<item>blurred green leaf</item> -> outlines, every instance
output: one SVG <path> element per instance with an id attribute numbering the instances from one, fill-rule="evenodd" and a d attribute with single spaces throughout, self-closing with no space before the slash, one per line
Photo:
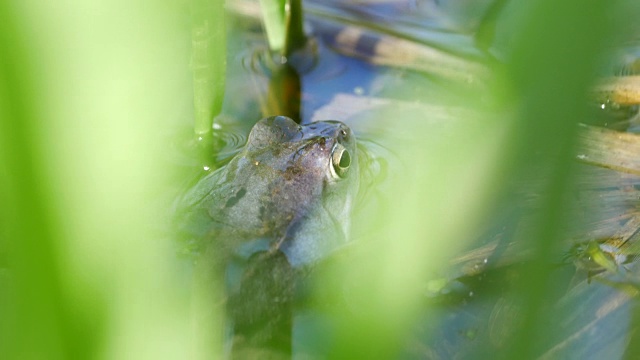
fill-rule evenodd
<path id="1" fill-rule="evenodd" d="M 48 211 L 52 205 L 48 194 L 50 190 L 40 164 L 39 152 L 43 150 L 35 137 L 41 111 L 35 102 L 40 96 L 34 76 L 35 67 L 33 61 L 35 50 L 30 42 L 14 8 L 3 2 L 0 7 L 0 50 L 4 55 L 0 57 L 0 163 L 2 168 L 0 172 L 0 216 L 3 228 L 1 244 L 7 246 L 10 270 L 4 268 L 0 283 L 7 306 L 2 306 L 0 316 L 6 324 L 0 328 L 3 352 L 10 359 L 35 359 L 39 358 L 64 359 L 74 355 L 82 357 L 87 356 L 86 349 L 74 347 L 70 340 L 76 336 L 85 342 L 92 338 L 74 330 L 77 319 L 67 317 L 67 300 L 62 289 L 60 268 L 56 258 L 56 238 L 59 234 L 55 226 L 56 216 Z"/>
<path id="2" fill-rule="evenodd" d="M 31 1 L 0 4 L 0 112 L 0 209 L 2 244 L 7 244 L 7 269 L 0 269 L 0 301 L 9 305 L 0 309 L 3 359 L 166 358 L 208 358 L 208 351 L 215 343 L 195 345 L 190 312 L 199 305 L 190 301 L 190 279 L 173 254 L 173 245 L 163 230 L 166 218 L 161 205 L 171 170 L 166 161 L 166 145 L 162 135 L 180 112 L 179 104 L 190 101 L 187 45 L 189 27 L 175 16 L 185 13 L 174 4 L 150 0 L 135 1 L 54 3 L 48 4 Z"/>
<path id="3" fill-rule="evenodd" d="M 224 96 L 224 90 L 226 66 L 226 36 L 224 0 L 205 1 L 201 0 L 192 0 L 191 6 L 192 56 L 193 86 L 195 114 L 195 133 L 200 136 L 212 133 L 213 118 L 221 112 Z"/>
<path id="4" fill-rule="evenodd" d="M 263 14 L 265 28 L 269 46 L 272 51 L 280 51 L 284 49 L 286 33 L 286 21 L 285 4 L 287 0 L 261 0 L 260 2 Z"/>
<path id="5" fill-rule="evenodd" d="M 552 1 L 543 0 L 532 3 L 514 3 L 512 16 L 521 19 L 514 29 L 513 45 L 507 64 L 507 78 L 511 88 L 513 105 L 517 110 L 519 120 L 511 138 L 512 144 L 507 150 L 513 154 L 513 180 L 522 181 L 543 170 L 544 176 L 536 192 L 541 194 L 539 209 L 533 231 L 525 237 L 535 251 L 535 258 L 525 266 L 514 297 L 523 304 L 523 321 L 505 358 L 521 357 L 530 358 L 539 355 L 541 341 L 554 333 L 555 329 L 548 329 L 548 319 L 542 311 L 546 302 L 558 291 L 559 284 L 552 281 L 552 268 L 549 264 L 552 258 L 561 251 L 561 227 L 568 220 L 565 195 L 572 183 L 572 164 L 571 159 L 578 123 L 588 117 L 586 96 L 588 88 L 593 82 L 603 59 L 608 41 L 620 28 L 612 16 L 620 3 L 589 1 L 567 1 L 560 3 Z"/>
<path id="6" fill-rule="evenodd" d="M 271 51 L 280 53 L 283 57 L 287 58 L 292 52 L 303 47 L 306 41 L 303 28 L 303 9 L 301 0 L 260 0 L 266 33 L 269 45 Z"/>

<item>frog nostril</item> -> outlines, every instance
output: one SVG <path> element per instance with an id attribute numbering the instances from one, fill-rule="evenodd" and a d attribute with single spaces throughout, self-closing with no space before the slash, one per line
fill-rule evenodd
<path id="1" fill-rule="evenodd" d="M 345 141 L 349 141 L 349 133 L 346 129 L 342 128 L 344 129 L 340 129 L 339 133 L 339 137 L 343 140 Z"/>

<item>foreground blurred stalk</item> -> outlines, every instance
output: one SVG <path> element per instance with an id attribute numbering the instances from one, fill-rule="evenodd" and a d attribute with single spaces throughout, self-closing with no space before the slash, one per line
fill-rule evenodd
<path id="1" fill-rule="evenodd" d="M 73 346 L 71 339 L 76 338 L 92 342 L 91 335 L 75 331 L 76 319 L 64 318 L 68 310 L 68 301 L 62 289 L 60 268 L 56 256 L 56 230 L 54 224 L 56 215 L 48 211 L 51 207 L 48 184 L 40 166 L 40 145 L 35 135 L 41 113 L 34 103 L 39 94 L 33 74 L 33 47 L 28 44 L 26 32 L 7 3 L 1 2 L 0 7 L 0 50 L 3 54 L 0 58 L 0 225 L 2 229 L 0 245 L 7 246 L 8 264 L 12 270 L 0 278 L 0 332 L 0 346 L 4 357 L 11 359 L 35 359 L 40 358 L 61 359 L 73 357 L 87 357 L 86 349 Z"/>
<path id="2" fill-rule="evenodd" d="M 536 255 L 524 266 L 512 298 L 522 309 L 520 326 L 515 331 L 504 359 L 539 357 L 544 341 L 554 334 L 567 337 L 572 334 L 560 334 L 560 328 L 548 328 L 556 320 L 550 318 L 548 302 L 565 289 L 553 279 L 554 269 L 550 265 L 561 251 L 562 229 L 567 221 L 566 193 L 572 188 L 572 150 L 574 146 L 578 123 L 588 118 L 586 90 L 593 82 L 610 40 L 614 38 L 620 24 L 613 21 L 616 8 L 621 2 L 580 1 L 574 0 L 561 2 L 541 0 L 534 3 L 518 4 L 513 7 L 513 14 L 520 20 L 514 30 L 515 39 L 507 69 L 513 104 L 517 108 L 518 120 L 512 139 L 512 179 L 522 184 L 534 175 L 540 185 L 535 191 L 540 194 L 537 212 L 532 230 L 524 236 Z"/>
<path id="3" fill-rule="evenodd" d="M 159 132 L 180 111 L 174 106 L 189 97 L 188 57 L 182 44 L 189 30 L 177 28 L 180 9 L 154 0 L 44 3 L 31 1 L 0 2 L 0 221 L 8 248 L 7 282 L 0 280 L 1 304 L 0 310 L 2 359 L 168 359 L 209 357 L 205 350 L 193 348 L 188 279 L 176 262 L 170 242 L 158 229 L 165 223 L 159 205 L 170 171 L 163 152 L 167 147 Z"/>
<path id="4" fill-rule="evenodd" d="M 226 65 L 226 36 L 224 0 L 192 0 L 191 6 L 192 22 L 192 63 L 194 94 L 195 122 L 194 130 L 197 136 L 210 134 L 212 130 L 213 119 L 221 112 L 224 96 L 224 89 Z"/>

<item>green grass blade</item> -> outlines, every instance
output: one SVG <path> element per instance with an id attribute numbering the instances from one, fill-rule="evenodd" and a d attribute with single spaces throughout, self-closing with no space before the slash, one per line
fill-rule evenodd
<path id="1" fill-rule="evenodd" d="M 162 200 L 171 167 L 167 165 L 163 133 L 181 111 L 177 104 L 189 102 L 188 54 L 183 43 L 188 37 L 188 26 L 180 27 L 184 19 L 175 18 L 183 9 L 162 1 L 144 0 L 137 1 L 85 2 L 47 4 L 35 1 L 0 3 L 0 206 L 1 244 L 6 247 L 6 263 L 0 265 L 0 305 L 0 338 L 2 359 L 144 359 L 211 358 L 209 351 L 217 343 L 210 341 L 202 347 L 194 346 L 189 281 L 183 265 L 177 263 L 170 239 L 159 229 L 165 225 Z"/>
<path id="2" fill-rule="evenodd" d="M 260 0 L 260 4 L 262 9 L 264 24 L 270 49 L 275 52 L 281 51 L 284 49 L 286 33 L 286 25 L 285 4 L 287 0 Z"/>
<path id="3" fill-rule="evenodd" d="M 513 31 L 515 38 L 512 55 L 508 62 L 508 76 L 514 98 L 512 103 L 518 108 L 519 118 L 510 151 L 514 154 L 513 179 L 523 181 L 542 169 L 546 172 L 537 191 L 540 195 L 539 208 L 533 229 L 526 237 L 536 257 L 522 268 L 522 275 L 513 296 L 522 306 L 522 324 L 516 331 L 505 358 L 533 358 L 540 355 L 540 345 L 551 336 L 570 336 L 558 333 L 559 329 L 549 329 L 551 314 L 545 313 L 547 303 L 561 290 L 558 283 L 553 281 L 554 273 L 550 263 L 561 251 L 562 237 L 561 230 L 568 219 L 565 197 L 572 184 L 572 150 L 574 146 L 578 123 L 588 117 L 586 93 L 589 85 L 593 82 L 609 39 L 613 38 L 618 25 L 610 20 L 616 3 L 573 1 L 557 2 L 544 0 L 533 3 L 518 4 L 514 14 L 520 21 Z"/>
<path id="4" fill-rule="evenodd" d="M 38 126 L 40 113 L 36 101 L 39 93 L 35 87 L 33 59 L 35 52 L 28 40 L 24 26 L 17 21 L 18 17 L 5 1 L 0 6 L 0 50 L 3 54 L 0 59 L 0 225 L 3 229 L 1 245 L 7 245 L 8 267 L 0 280 L 0 295 L 5 306 L 0 307 L 0 317 L 4 324 L 0 338 L 3 356 L 9 359 L 36 359 L 41 358 L 60 359 L 88 355 L 79 347 L 73 348 L 70 340 L 75 335 L 84 340 L 91 338 L 90 334 L 83 335 L 70 330 L 73 319 L 65 319 L 67 303 L 62 290 L 60 268 L 56 260 L 56 245 L 55 216 L 48 211 L 52 205 L 47 194 L 49 189 L 39 165 L 38 152 L 42 150 L 34 135 Z"/>
<path id="5" fill-rule="evenodd" d="M 196 135 L 205 135 L 211 133 L 213 120 L 221 111 L 224 97 L 226 62 L 226 34 L 224 0 L 207 1 L 201 0 L 193 0 L 191 5 L 192 21 L 192 63 L 194 94 L 195 124 L 194 128 Z"/>
<path id="6" fill-rule="evenodd" d="M 306 42 L 303 26 L 303 8 L 301 0 L 261 0 L 260 2 L 262 9 L 265 28 L 269 45 L 270 51 L 279 53 L 286 58 L 294 51 L 303 47 Z"/>

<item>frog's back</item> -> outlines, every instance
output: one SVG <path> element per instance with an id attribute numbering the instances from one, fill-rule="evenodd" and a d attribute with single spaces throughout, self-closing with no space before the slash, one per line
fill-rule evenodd
<path id="1" fill-rule="evenodd" d="M 264 250 L 266 243 L 269 248 L 283 251 L 292 264 L 304 264 L 318 259 L 326 252 L 346 241 L 344 222 L 348 219 L 354 188 L 354 179 L 342 179 L 330 174 L 336 170 L 328 169 L 335 162 L 341 160 L 345 171 L 351 164 L 340 157 L 355 156 L 355 147 L 345 125 L 335 122 L 320 123 L 311 128 L 302 128 L 287 118 L 277 117 L 263 120 L 255 126 L 244 149 L 226 166 L 205 177 L 183 197 L 181 207 L 184 211 L 179 225 L 189 236 L 209 242 L 215 246 L 233 251 L 242 245 L 243 249 L 251 248 L 252 243 L 260 244 L 255 250 Z M 332 191 L 332 196 L 326 197 L 328 191 Z M 335 156 L 336 147 L 341 153 Z"/>

